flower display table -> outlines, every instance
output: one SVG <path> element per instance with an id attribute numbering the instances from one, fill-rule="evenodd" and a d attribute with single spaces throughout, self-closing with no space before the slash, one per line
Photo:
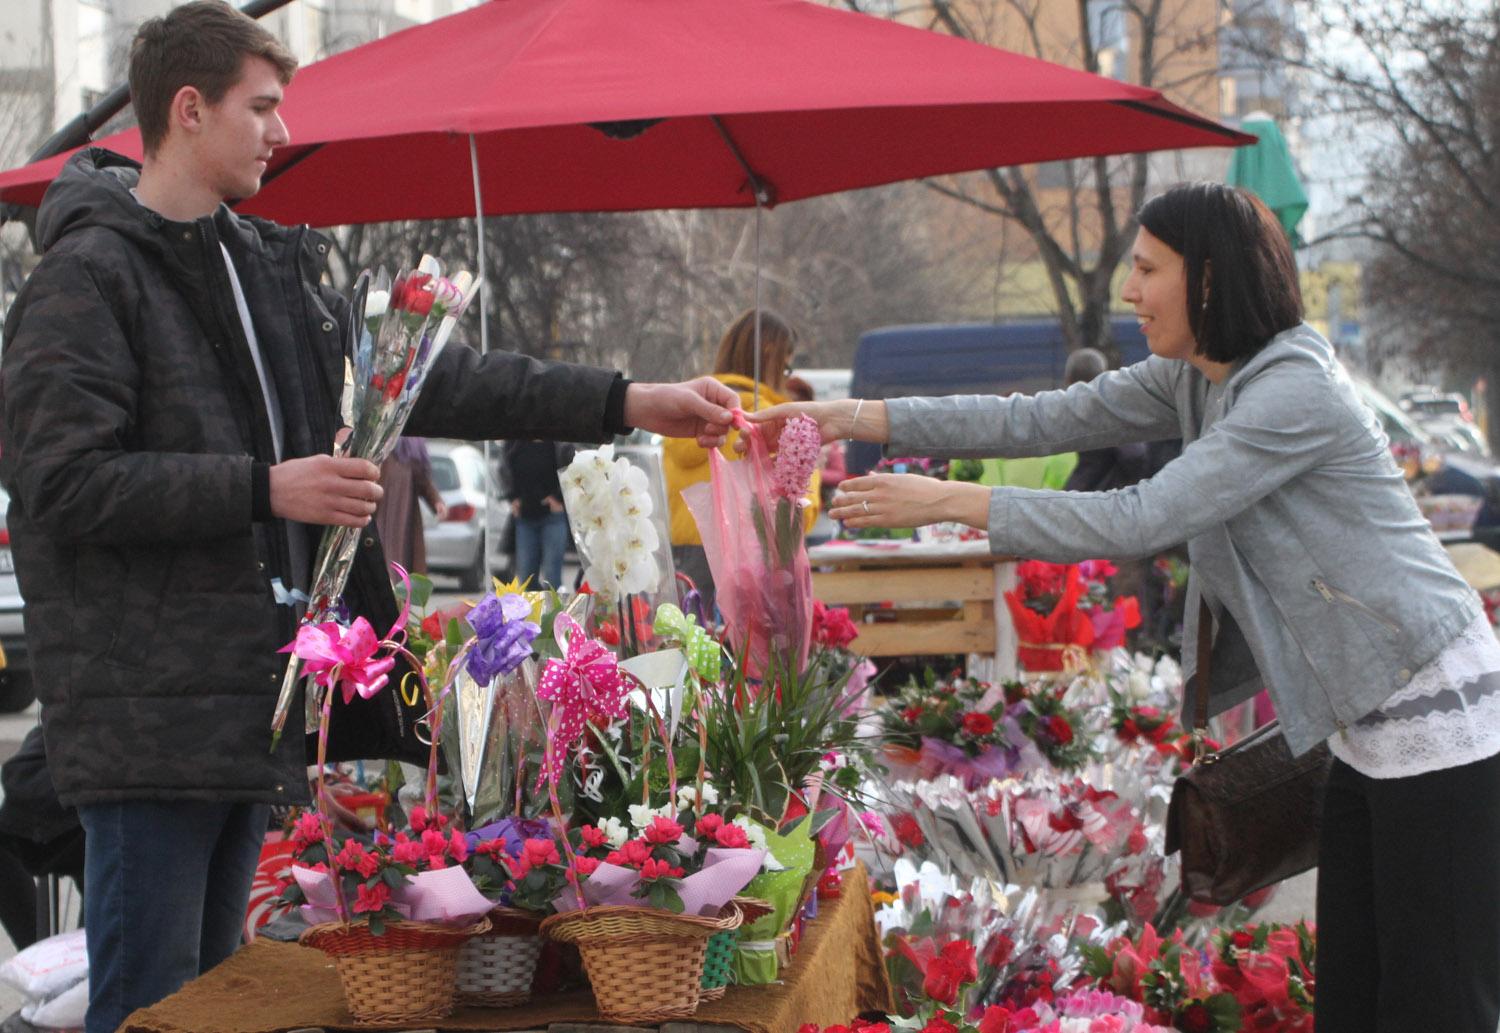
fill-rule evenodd
<path id="1" fill-rule="evenodd" d="M 729 988 L 722 999 L 703 1004 L 695 1017 L 659 1027 L 668 1033 L 737 1029 L 755 1033 L 794 1033 L 802 1023 L 835 1024 L 865 1010 L 886 1010 L 892 1005 L 869 895 L 847 890 L 836 899 L 822 901 L 819 917 L 808 924 L 799 950 L 780 984 Z M 347 1011 L 334 967 L 320 952 L 294 944 L 257 940 L 159 1004 L 133 1013 L 122 1027 L 122 1033 L 288 1033 L 298 1031 L 357 1029 Z M 504 1009 L 462 1008 L 436 1025 L 439 1030 L 492 1031 L 549 1031 L 553 1033 L 598 1033 L 617 1028 L 599 1018 L 587 989 L 567 994 L 535 999 L 528 1005 Z M 848 876 L 846 886 L 863 885 L 864 875 Z"/>
<path id="2" fill-rule="evenodd" d="M 865 656 L 966 653 L 985 660 L 980 676 L 993 681 L 1015 676 L 1016 636 L 1005 605 L 995 605 L 1014 584 L 1014 561 L 993 555 L 985 540 L 940 542 L 884 541 L 831 542 L 808 549 L 815 597 L 829 605 L 847 606 L 861 633 L 848 648 Z"/>

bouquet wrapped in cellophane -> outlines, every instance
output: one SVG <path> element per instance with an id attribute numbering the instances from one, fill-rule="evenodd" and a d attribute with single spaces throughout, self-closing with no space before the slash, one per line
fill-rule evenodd
<path id="1" fill-rule="evenodd" d="M 355 314 L 351 394 L 346 399 L 346 413 L 352 431 L 335 450 L 340 457 L 364 458 L 379 466 L 390 454 L 414 407 L 429 370 L 444 348 L 459 318 L 478 288 L 467 271 L 445 279 L 439 261 L 425 254 L 416 268 L 400 272 L 386 290 L 384 269 L 379 273 L 376 289 L 369 289 L 370 273 L 362 273 L 351 298 Z M 354 560 L 360 529 L 332 525 L 325 529 L 316 556 L 303 624 L 319 624 L 335 614 Z M 273 749 L 284 727 L 301 671 L 301 661 L 292 655 L 272 719 Z"/>

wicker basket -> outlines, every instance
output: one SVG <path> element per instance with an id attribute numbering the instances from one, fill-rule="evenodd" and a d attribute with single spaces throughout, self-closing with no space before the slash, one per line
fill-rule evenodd
<path id="1" fill-rule="evenodd" d="M 458 1004 L 491 1007 L 512 1007 L 529 1002 L 541 943 L 539 932 L 540 917 L 531 913 L 509 908 L 497 908 L 490 913 L 491 929 L 488 933 L 469 939 L 459 950 L 456 980 Z"/>
<path id="2" fill-rule="evenodd" d="M 653 1024 L 695 1015 L 699 1001 L 707 941 L 713 934 L 738 928 L 742 919 L 738 908 L 730 905 L 716 918 L 674 914 L 660 909 L 620 906 L 601 906 L 551 916 L 541 924 L 543 934 L 555 940 L 574 943 L 579 947 L 601 1017 L 624 1024 Z"/>
<path id="3" fill-rule="evenodd" d="M 734 961 L 739 941 L 738 927 L 715 932 L 709 939 L 706 948 L 703 975 L 700 986 L 700 1001 L 710 1001 L 722 998 L 728 985 L 732 982 Z M 730 905 L 740 910 L 742 923 L 749 924 L 774 911 L 768 902 L 754 898 L 736 896 Z"/>
<path id="4" fill-rule="evenodd" d="M 470 937 L 489 931 L 489 919 L 482 919 L 477 925 L 461 928 L 429 923 L 403 921 L 389 922 L 382 936 L 374 936 L 367 924 L 322 923 L 303 931 L 298 941 L 332 957 L 338 970 L 347 1005 L 356 1024 L 378 1024 L 409 1023 L 440 1019 L 452 1013 L 458 948 Z"/>

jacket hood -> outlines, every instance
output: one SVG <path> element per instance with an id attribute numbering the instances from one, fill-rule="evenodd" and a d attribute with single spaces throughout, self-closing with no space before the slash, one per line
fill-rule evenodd
<path id="1" fill-rule="evenodd" d="M 70 158 L 46 192 L 38 212 L 37 237 L 43 251 L 51 249 L 70 232 L 88 227 L 105 227 L 142 242 L 156 238 L 156 229 L 164 220 L 139 203 L 129 192 L 139 182 L 140 166 L 137 162 L 101 148 L 86 148 Z"/>
<path id="2" fill-rule="evenodd" d="M 99 147 L 85 148 L 70 158 L 44 195 L 37 217 L 37 240 L 45 253 L 71 233 L 88 228 L 105 228 L 115 232 L 152 251 L 163 253 L 170 251 L 162 230 L 210 223 L 219 235 L 238 237 L 247 247 L 259 247 L 262 241 L 290 240 L 294 231 L 262 219 L 238 215 L 222 203 L 215 212 L 192 222 L 179 222 L 168 219 L 140 203 L 130 192 L 140 180 L 141 165 L 132 159 Z"/>

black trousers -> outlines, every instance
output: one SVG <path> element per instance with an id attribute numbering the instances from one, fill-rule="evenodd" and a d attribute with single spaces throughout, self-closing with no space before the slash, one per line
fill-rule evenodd
<path id="1" fill-rule="evenodd" d="M 1335 759 L 1324 805 L 1317 897 L 1316 1033 L 1495 1033 L 1500 1019 L 1500 759 L 1500 755 L 1467 765 L 1406 778 L 1374 779 Z"/>

